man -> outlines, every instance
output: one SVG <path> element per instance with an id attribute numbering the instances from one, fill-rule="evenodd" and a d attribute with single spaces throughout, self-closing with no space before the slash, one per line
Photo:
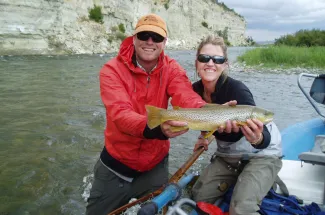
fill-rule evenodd
<path id="1" fill-rule="evenodd" d="M 159 188 L 168 181 L 168 153 L 170 145 L 169 138 L 176 137 L 188 131 L 186 130 L 175 132 L 170 131 L 170 126 L 186 126 L 185 122 L 168 121 L 151 130 L 147 125 L 145 104 L 167 109 L 170 96 L 172 105 L 188 108 L 199 108 L 206 104 L 192 89 L 191 83 L 182 67 L 174 60 L 164 54 L 164 50 L 167 38 L 167 26 L 162 18 L 154 14 L 150 14 L 140 18 L 135 28 L 134 35 L 125 39 L 122 43 L 117 57 L 113 58 L 105 64 L 100 72 L 100 87 L 101 97 L 106 109 L 106 116 L 107 122 L 105 132 L 105 144 L 99 159 L 94 168 L 94 182 L 88 200 L 87 215 L 105 215 L 127 203 L 132 198 L 138 198 Z"/>

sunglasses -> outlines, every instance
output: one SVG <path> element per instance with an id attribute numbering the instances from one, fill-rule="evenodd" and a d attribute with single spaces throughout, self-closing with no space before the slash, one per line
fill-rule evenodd
<path id="1" fill-rule="evenodd" d="M 142 32 L 137 33 L 137 38 L 142 41 L 146 41 L 150 39 L 148 38 L 151 38 L 153 42 L 158 43 L 163 42 L 165 38 L 162 36 L 158 34 L 153 32 L 144 31 Z"/>
<path id="2" fill-rule="evenodd" d="M 216 64 L 224 64 L 222 63 L 226 62 L 227 59 L 225 57 L 221 56 L 211 56 L 203 54 L 199 54 L 201 55 L 198 55 L 197 60 L 202 63 L 208 63 L 212 58 L 213 63 Z"/>

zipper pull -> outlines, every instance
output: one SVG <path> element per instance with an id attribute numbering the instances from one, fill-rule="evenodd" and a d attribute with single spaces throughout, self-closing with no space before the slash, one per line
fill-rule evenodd
<path id="1" fill-rule="evenodd" d="M 148 74 L 147 81 L 147 89 L 149 86 L 150 80 L 150 76 Z"/>

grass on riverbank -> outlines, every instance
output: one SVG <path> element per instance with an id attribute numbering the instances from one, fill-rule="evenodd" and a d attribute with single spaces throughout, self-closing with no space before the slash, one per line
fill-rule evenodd
<path id="1" fill-rule="evenodd" d="M 245 62 L 249 66 L 259 66 L 274 68 L 291 68 L 295 67 L 310 68 L 325 68 L 325 47 L 300 47 L 278 46 L 268 46 L 270 47 L 251 49 L 236 59 L 241 62 Z"/>

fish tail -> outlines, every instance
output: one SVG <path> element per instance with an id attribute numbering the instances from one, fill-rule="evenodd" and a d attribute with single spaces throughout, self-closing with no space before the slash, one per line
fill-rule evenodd
<path id="1" fill-rule="evenodd" d="M 165 109 L 154 107 L 155 106 L 145 105 L 145 107 L 147 111 L 147 123 L 149 128 L 152 129 L 156 127 L 162 123 L 162 112 L 166 110 L 163 110 Z"/>

